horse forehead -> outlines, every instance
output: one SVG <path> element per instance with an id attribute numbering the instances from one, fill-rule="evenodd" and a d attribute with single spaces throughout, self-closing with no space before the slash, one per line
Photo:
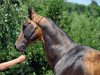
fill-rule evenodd
<path id="1" fill-rule="evenodd" d="M 28 18 L 29 19 L 25 19 L 27 20 L 23 23 L 26 25 L 29 23 L 35 27 L 38 27 L 38 25 L 33 21 Z"/>

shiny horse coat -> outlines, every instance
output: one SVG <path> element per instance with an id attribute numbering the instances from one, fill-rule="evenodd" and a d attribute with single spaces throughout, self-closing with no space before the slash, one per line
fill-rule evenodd
<path id="1" fill-rule="evenodd" d="M 43 44 L 46 56 L 48 60 L 48 62 L 52 68 L 54 72 L 55 75 L 100 75 L 100 52 L 93 49 L 89 47 L 85 46 L 79 45 L 72 41 L 67 34 L 58 27 L 56 26 L 54 22 L 49 19 L 46 18 L 39 15 L 35 13 L 33 13 L 30 9 L 29 14 L 29 18 L 25 23 L 23 26 L 23 30 L 20 34 L 17 40 L 16 41 L 15 45 L 17 50 L 22 51 L 24 50 L 24 48 L 33 42 L 37 39 L 39 39 Z"/>
<path id="2" fill-rule="evenodd" d="M 41 27 L 43 32 L 43 36 L 45 43 L 44 48 L 45 46 L 45 50 L 49 53 L 47 53 L 47 57 L 49 57 L 50 65 L 53 67 L 55 75 L 100 75 L 100 53 L 99 51 L 95 51 L 95 50 L 91 48 L 86 46 L 78 45 L 71 40 L 68 36 L 69 35 L 66 35 L 64 31 L 63 31 L 58 27 L 50 20 L 46 19 L 50 22 L 45 26 Z"/>

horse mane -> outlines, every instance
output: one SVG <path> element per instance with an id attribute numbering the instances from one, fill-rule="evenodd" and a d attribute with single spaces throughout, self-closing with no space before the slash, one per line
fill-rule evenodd
<path id="1" fill-rule="evenodd" d="M 47 19 L 56 30 L 58 34 L 61 34 L 61 36 L 66 38 L 70 40 L 72 42 L 74 42 L 68 35 L 65 31 L 60 28 L 55 22 L 48 18 Z"/>

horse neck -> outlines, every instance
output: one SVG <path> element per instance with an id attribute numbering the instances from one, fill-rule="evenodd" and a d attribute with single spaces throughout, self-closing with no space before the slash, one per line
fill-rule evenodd
<path id="1" fill-rule="evenodd" d="M 43 38 L 46 44 L 47 42 L 52 43 L 54 44 L 52 45 L 65 45 L 66 46 L 68 50 L 74 46 L 75 45 L 76 45 L 70 38 L 66 33 L 57 26 L 55 24 L 52 20 L 46 18 L 45 20 L 47 20 L 41 24 L 44 26 L 41 27 L 43 32 Z M 48 42 L 48 40 L 49 40 L 49 41 Z"/>
<path id="2" fill-rule="evenodd" d="M 64 55 L 66 53 L 72 48 L 76 45 L 75 44 L 68 36 L 69 35 L 66 35 L 64 31 L 62 31 L 59 27 L 55 26 L 52 22 L 47 20 L 47 22 L 42 24 L 44 26 L 42 27 L 41 28 L 43 32 L 43 36 L 44 44 L 46 55 L 50 65 L 53 67 L 54 67 L 54 66 Z"/>

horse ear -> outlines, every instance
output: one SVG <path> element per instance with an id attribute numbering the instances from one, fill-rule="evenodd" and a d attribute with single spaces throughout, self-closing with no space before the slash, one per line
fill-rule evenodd
<path id="1" fill-rule="evenodd" d="M 28 11 L 29 19 L 32 20 L 32 8 L 30 7 L 28 7 Z"/>

